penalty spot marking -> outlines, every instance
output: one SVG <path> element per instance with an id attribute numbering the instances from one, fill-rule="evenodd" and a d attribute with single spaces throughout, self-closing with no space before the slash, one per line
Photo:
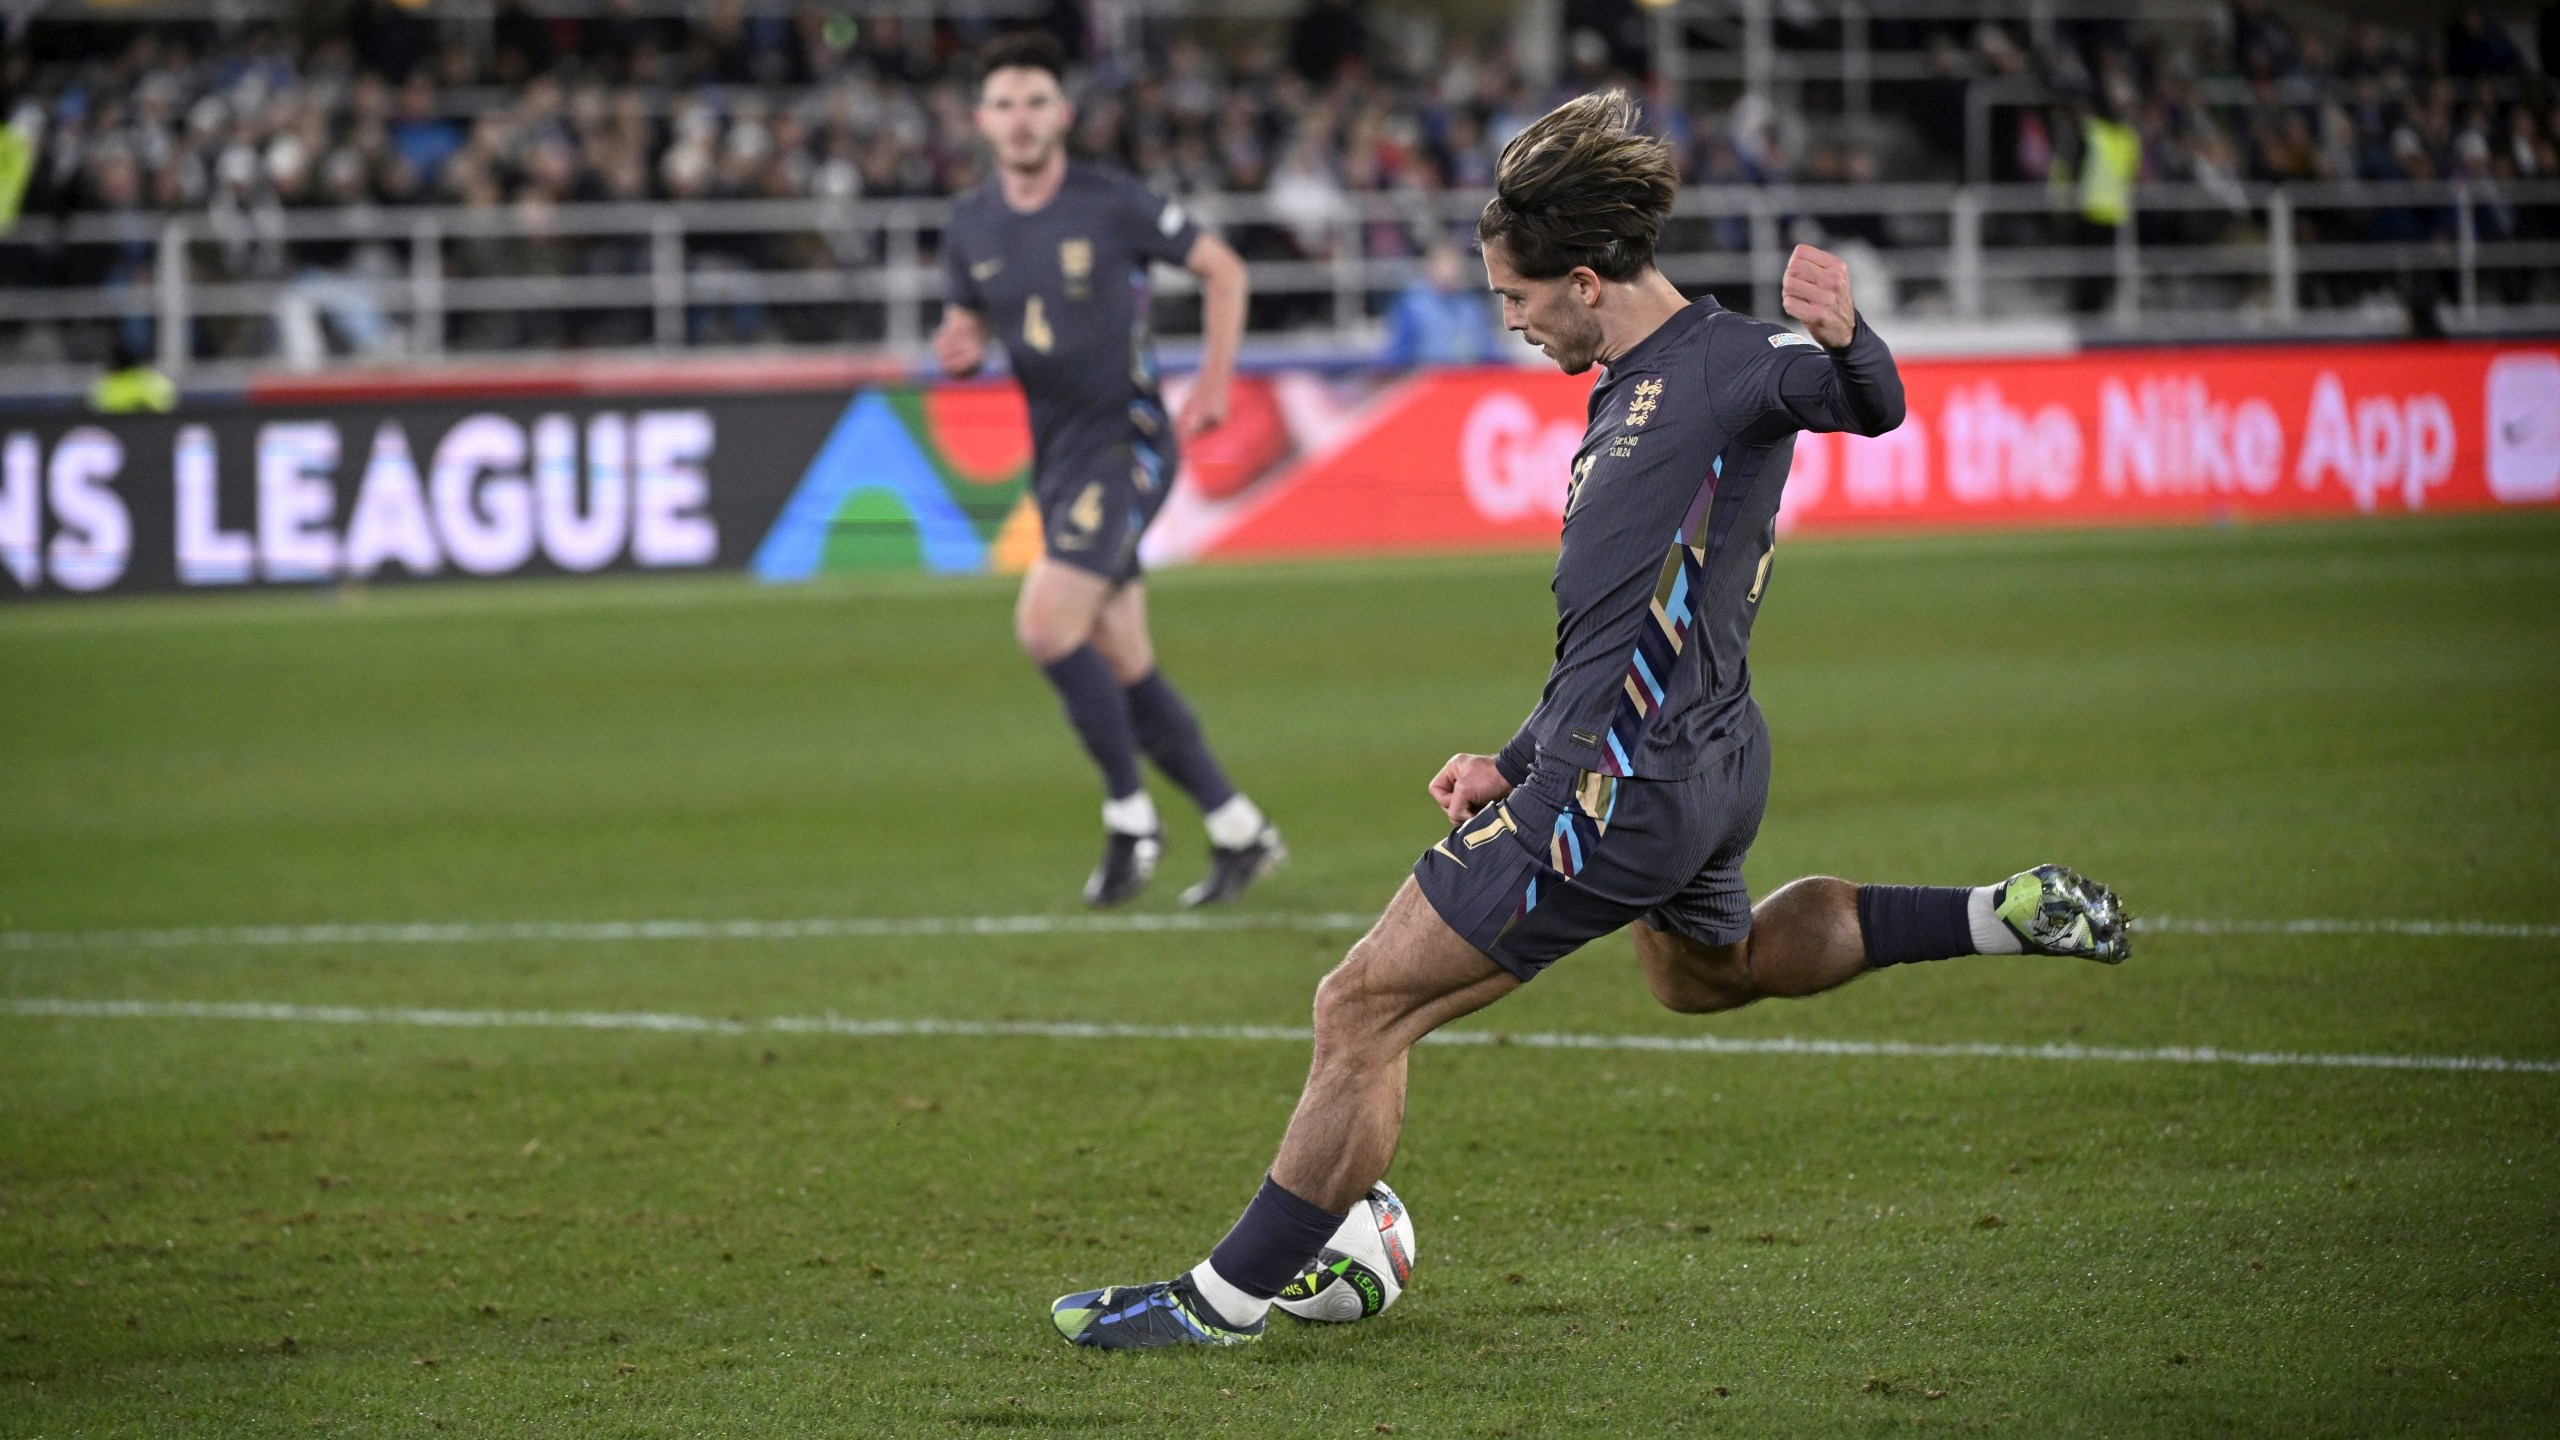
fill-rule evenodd
<path id="1" fill-rule="evenodd" d="M 458 945 L 518 942 L 580 942 L 759 941 L 1272 931 L 1360 933 L 1373 923 L 1375 916 L 1345 912 L 1181 912 L 1090 915 L 847 917 L 765 920 L 668 919 L 627 921 L 407 922 L 0 933 L 0 952 L 345 946 Z M 2560 924 L 2498 921 L 2319 918 L 2258 920 L 2149 916 L 2134 919 L 2136 933 L 2211 935 L 2374 935 L 2531 940 L 2560 938 Z"/>
<path id="2" fill-rule="evenodd" d="M 288 1005 L 252 1002 L 99 1001 L 31 998 L 0 1002 L 0 1011 L 23 1018 L 114 1019 L 191 1019 L 442 1028 L 517 1028 L 722 1034 L 797 1034 L 882 1038 L 1007 1038 L 1309 1043 L 1309 1032 L 1301 1027 L 1150 1025 L 1026 1021 L 870 1020 L 837 1016 L 779 1016 L 755 1020 L 669 1012 L 492 1010 Z M 1425 1045 L 1887 1059 L 1973 1059 L 2377 1070 L 2560 1073 L 2560 1061 L 2478 1056 L 2317 1053 L 2189 1047 L 2131 1048 L 2064 1044 L 1942 1043 L 1785 1038 L 1748 1038 L 1442 1030 L 1424 1037 Z"/>

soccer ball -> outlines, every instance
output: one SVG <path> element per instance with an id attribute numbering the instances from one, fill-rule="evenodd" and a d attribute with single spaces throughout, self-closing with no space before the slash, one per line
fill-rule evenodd
<path id="1" fill-rule="evenodd" d="M 1412 1222 L 1402 1202 L 1388 1186 L 1381 1182 L 1353 1207 L 1314 1263 L 1274 1299 L 1277 1307 L 1305 1321 L 1348 1322 L 1375 1317 L 1395 1302 L 1407 1282 L 1416 1252 Z"/>

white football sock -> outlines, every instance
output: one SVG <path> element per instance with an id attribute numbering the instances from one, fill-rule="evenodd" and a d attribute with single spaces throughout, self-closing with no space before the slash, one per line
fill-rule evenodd
<path id="1" fill-rule="evenodd" d="M 1160 821 L 1150 794 L 1142 789 L 1128 796 L 1106 801 L 1102 808 L 1103 821 L 1107 830 L 1117 834 L 1139 836 L 1155 835 L 1160 829 Z"/>
<path id="2" fill-rule="evenodd" d="M 1220 1318 L 1233 1328 L 1248 1328 L 1263 1319 L 1271 1307 L 1271 1300 L 1248 1295 L 1220 1276 L 1209 1262 L 1204 1260 L 1188 1274 L 1193 1286 Z"/>
<path id="3" fill-rule="evenodd" d="M 1236 849 L 1251 844 L 1260 835 L 1266 824 L 1264 815 L 1247 796 L 1239 792 L 1203 818 L 1212 845 L 1225 849 Z"/>
<path id="4" fill-rule="evenodd" d="M 2024 953 L 2024 945 L 2020 938 L 1996 913 L 1998 886 L 1975 887 L 1968 896 L 1967 911 L 1970 932 L 1978 953 L 1989 955 Z"/>

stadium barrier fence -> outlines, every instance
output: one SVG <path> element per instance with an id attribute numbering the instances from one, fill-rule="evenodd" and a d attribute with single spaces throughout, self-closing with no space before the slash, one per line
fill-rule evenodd
<path id="1" fill-rule="evenodd" d="M 22 221 L 0 249 L 108 284 L 0 284 L 0 332 L 36 325 L 121 327 L 153 341 L 162 369 L 197 388 L 242 384 L 262 369 L 421 362 L 546 350 L 666 355 L 740 346 L 911 361 L 938 315 L 943 279 L 933 258 L 948 201 L 776 201 L 326 209 L 243 216 L 133 214 Z M 2101 244 L 2077 244 L 2050 191 L 2035 185 L 1701 186 L 1682 191 L 1660 259 L 1674 281 L 1771 314 L 1786 255 L 1798 236 L 1854 249 L 1870 311 L 1966 322 L 2068 314 L 2091 342 L 2394 336 L 2407 332 L 2412 302 L 2453 333 L 2510 333 L 2560 325 L 2560 182 L 2456 182 L 2141 187 L 2138 219 Z M 1193 195 L 1184 201 L 1215 229 L 1300 258 L 1255 258 L 1255 334 L 1354 356 L 1376 352 L 1384 306 L 1420 273 L 1415 237 L 1466 232 L 1485 197 L 1478 192 Z M 83 390 L 90 372 L 64 363 L 0 360 L 0 397 Z M 1197 325 L 1190 276 L 1158 270 L 1158 328 L 1179 335 Z"/>

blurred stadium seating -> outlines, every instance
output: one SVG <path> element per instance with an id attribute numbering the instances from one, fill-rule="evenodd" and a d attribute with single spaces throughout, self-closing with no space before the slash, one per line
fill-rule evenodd
<path id="1" fill-rule="evenodd" d="M 980 177 L 969 121 L 968 54 L 1006 25 L 1049 25 L 1081 56 L 1079 145 L 1187 198 L 1256 261 L 1255 345 L 1301 358 L 1375 355 L 1429 248 L 1472 218 L 1502 141 L 1560 95 L 1613 82 L 1646 96 L 1648 121 L 1676 144 L 1691 184 L 1664 248 L 1673 279 L 1766 310 L 1786 247 L 1810 239 L 1853 254 L 1869 311 L 2023 345 L 2090 340 L 2520 332 L 2560 321 L 2560 105 L 2545 70 L 2551 19 L 2408 6 L 2402 27 L 2311 5 L 2052 0 L 1530 0 L 1390 11 L 1346 4 L 921 0 L 884 10 L 732 0 L 503 0 L 497 5 L 162 0 L 14 6 L 1 71 L 0 216 L 14 154 L 26 178 L 0 242 L 0 392 L 75 389 L 121 343 L 196 386 L 232 383 L 254 370 L 546 352 L 796 347 L 911 357 L 934 320 L 943 198 Z M 2087 172 L 2129 155 L 2132 212 L 2114 225 Z M 1165 277 L 1157 322 L 1178 337 L 1194 322 L 1181 277 Z"/>

